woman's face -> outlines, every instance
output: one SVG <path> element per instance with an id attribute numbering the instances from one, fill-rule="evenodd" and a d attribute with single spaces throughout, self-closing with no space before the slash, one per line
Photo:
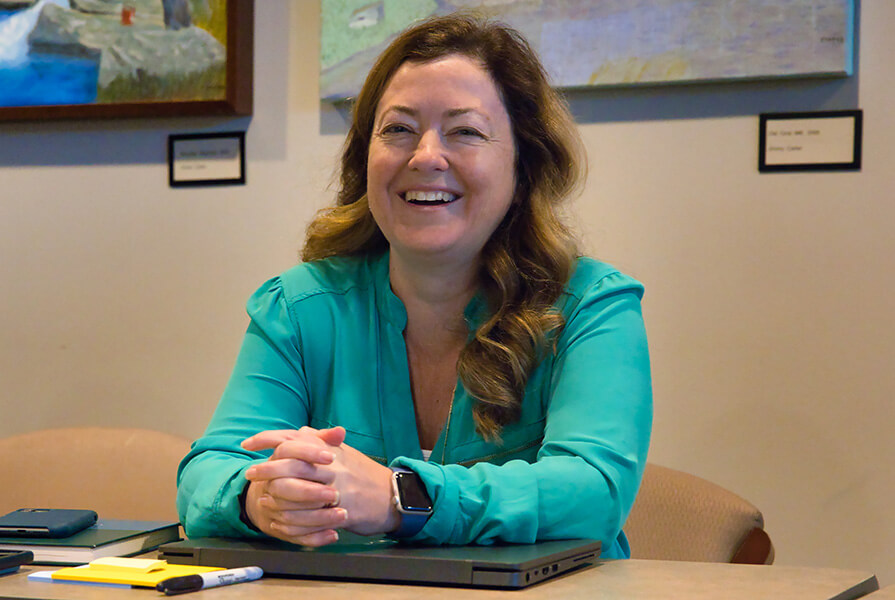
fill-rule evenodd
<path id="1" fill-rule="evenodd" d="M 435 61 L 422 63 L 406 62 L 395 72 L 376 108 L 372 139 L 368 152 L 367 193 L 372 214 L 390 244 L 392 253 L 410 260 L 435 257 L 445 261 L 476 261 L 482 248 L 505 215 L 512 202 L 515 186 L 515 147 L 510 120 L 499 93 L 489 74 L 473 59 L 460 55 L 451 55 Z"/>

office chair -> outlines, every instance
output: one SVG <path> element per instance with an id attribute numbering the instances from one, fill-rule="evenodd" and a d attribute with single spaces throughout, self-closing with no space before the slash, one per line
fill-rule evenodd
<path id="1" fill-rule="evenodd" d="M 75 427 L 42 430 L 11 436 L 0 440 L 0 515 L 19 508 L 58 508 L 91 509 L 97 512 L 100 518 L 167 521 L 177 522 L 178 518 L 175 507 L 176 473 L 179 462 L 188 452 L 190 443 L 187 439 L 152 430 L 132 428 Z"/>
<path id="2" fill-rule="evenodd" d="M 640 490 L 624 528 L 630 543 L 633 558 L 706 562 L 722 562 L 752 564 L 773 564 L 774 548 L 765 530 L 762 513 L 751 503 L 722 487 L 691 474 L 649 463 L 646 468 Z"/>

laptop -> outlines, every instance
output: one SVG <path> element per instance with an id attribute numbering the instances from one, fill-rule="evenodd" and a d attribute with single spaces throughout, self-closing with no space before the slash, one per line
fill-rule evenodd
<path id="1" fill-rule="evenodd" d="M 374 582 L 494 588 L 522 588 L 595 563 L 599 560 L 601 543 L 594 540 L 554 540 L 533 544 L 478 546 L 411 546 L 386 538 L 363 537 L 340 531 L 340 541 L 317 549 L 303 547 L 276 540 L 239 540 L 219 538 L 197 538 L 166 544 L 159 548 L 159 558 L 171 563 L 232 568 L 247 566 L 260 566 L 266 574 L 318 579 L 351 580 Z"/>

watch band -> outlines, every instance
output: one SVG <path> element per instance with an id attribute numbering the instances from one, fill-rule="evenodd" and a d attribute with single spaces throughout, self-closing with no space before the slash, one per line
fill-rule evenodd
<path id="1" fill-rule="evenodd" d="M 239 515 L 240 521 L 252 530 L 258 533 L 263 533 L 251 520 L 248 516 L 246 506 L 248 490 L 251 482 L 247 481 L 238 497 L 240 511 Z"/>
<path id="2" fill-rule="evenodd" d="M 408 511 L 402 505 L 397 482 L 397 473 L 404 473 L 413 474 L 413 470 L 393 467 L 393 480 L 394 496 L 393 500 L 401 518 L 399 527 L 388 535 L 393 538 L 406 538 L 414 536 L 422 530 L 432 513 L 431 509 L 427 511 Z"/>
<path id="3" fill-rule="evenodd" d="M 409 538 L 419 533 L 425 525 L 430 515 L 418 513 L 401 513 L 401 522 L 397 530 L 393 531 L 389 535 L 394 538 Z"/>

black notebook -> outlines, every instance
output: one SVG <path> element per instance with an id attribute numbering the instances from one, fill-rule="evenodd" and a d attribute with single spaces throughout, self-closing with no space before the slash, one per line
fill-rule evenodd
<path id="1" fill-rule="evenodd" d="M 225 567 L 260 566 L 266 574 L 309 578 L 408 583 L 473 587 L 522 588 L 572 570 L 594 564 L 599 558 L 601 542 L 592 540 L 561 540 L 541 542 L 534 544 L 479 546 L 414 546 L 401 544 L 387 538 L 369 538 L 340 532 L 340 541 L 314 550 L 275 540 L 236 540 L 217 538 L 198 538 L 164 545 L 159 550 L 159 557 L 170 563 Z"/>

